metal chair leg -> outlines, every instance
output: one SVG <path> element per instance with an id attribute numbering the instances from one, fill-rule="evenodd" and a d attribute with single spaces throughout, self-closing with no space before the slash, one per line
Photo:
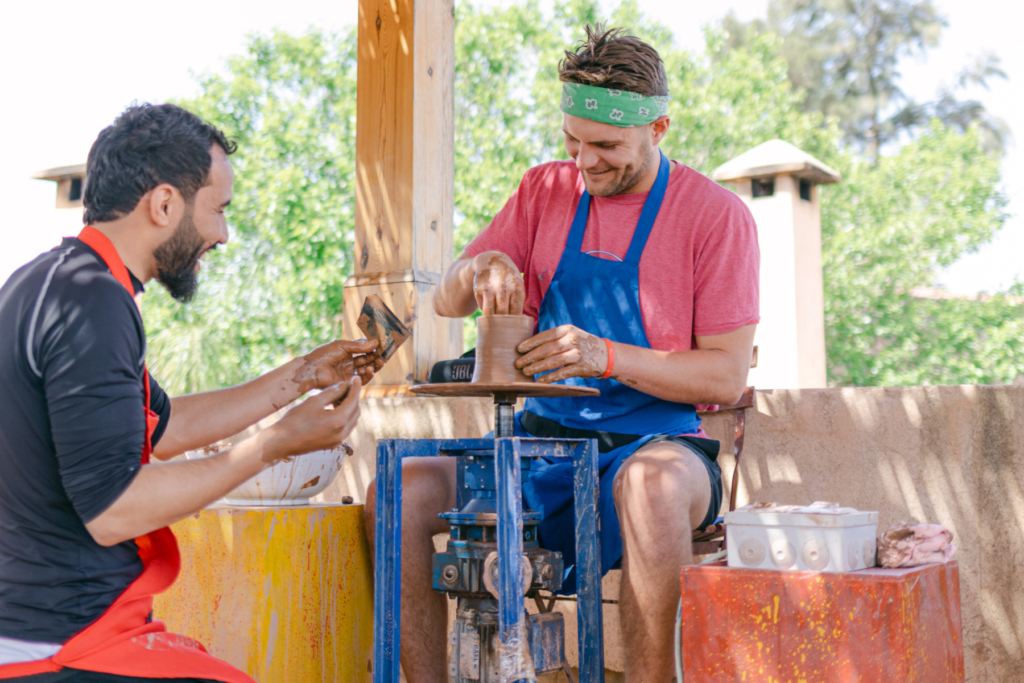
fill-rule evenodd
<path id="1" fill-rule="evenodd" d="M 735 459 L 730 494 L 729 510 L 732 511 L 736 508 L 740 466 L 744 443 L 745 425 L 745 408 L 741 408 L 735 411 L 734 452 Z"/>

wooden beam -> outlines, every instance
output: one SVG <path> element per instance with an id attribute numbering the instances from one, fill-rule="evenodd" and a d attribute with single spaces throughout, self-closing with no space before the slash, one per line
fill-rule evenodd
<path id="1" fill-rule="evenodd" d="M 356 166 L 355 271 L 345 286 L 345 337 L 360 336 L 354 323 L 366 294 L 380 293 L 399 316 L 413 323 L 413 340 L 406 343 L 373 384 L 398 385 L 425 380 L 431 363 L 458 356 L 461 351 L 461 320 L 435 319 L 430 298 L 434 287 L 453 258 L 454 150 L 454 0 L 359 0 Z"/>

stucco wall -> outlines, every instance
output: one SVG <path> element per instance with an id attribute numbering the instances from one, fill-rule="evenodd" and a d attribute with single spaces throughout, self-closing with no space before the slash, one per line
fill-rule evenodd
<path id="1" fill-rule="evenodd" d="M 739 505 L 755 500 L 803 504 L 823 499 L 879 512 L 881 528 L 901 520 L 940 522 L 953 530 L 960 553 L 963 619 L 967 681 L 991 683 L 1019 682 L 1024 664 L 1024 534 L 1024 387 L 964 387 L 780 390 L 757 393 L 756 406 L 748 411 L 745 450 L 740 469 Z M 365 399 L 361 422 L 351 441 L 357 453 L 345 463 L 342 475 L 324 495 L 328 501 L 350 494 L 359 502 L 373 475 L 375 437 L 478 437 L 490 429 L 492 408 L 486 399 Z M 727 483 L 733 469 L 731 414 L 709 416 L 705 425 L 710 435 L 723 441 L 721 461 Z"/>

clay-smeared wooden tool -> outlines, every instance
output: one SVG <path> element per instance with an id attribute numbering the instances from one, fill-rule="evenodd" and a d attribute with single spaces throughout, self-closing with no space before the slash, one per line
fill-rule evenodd
<path id="1" fill-rule="evenodd" d="M 384 302 L 379 295 L 373 294 L 366 298 L 356 325 L 365 334 L 367 339 L 375 339 L 379 340 L 378 351 L 383 360 L 388 361 L 397 351 L 400 346 L 411 336 L 411 332 Z"/>

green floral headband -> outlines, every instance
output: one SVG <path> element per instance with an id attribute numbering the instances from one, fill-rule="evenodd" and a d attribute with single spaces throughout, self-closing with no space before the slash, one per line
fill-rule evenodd
<path id="1" fill-rule="evenodd" d="M 620 127 L 635 127 L 645 125 L 668 113 L 669 96 L 647 96 L 628 91 L 567 82 L 563 84 L 561 107 L 562 111 L 570 115 Z"/>

